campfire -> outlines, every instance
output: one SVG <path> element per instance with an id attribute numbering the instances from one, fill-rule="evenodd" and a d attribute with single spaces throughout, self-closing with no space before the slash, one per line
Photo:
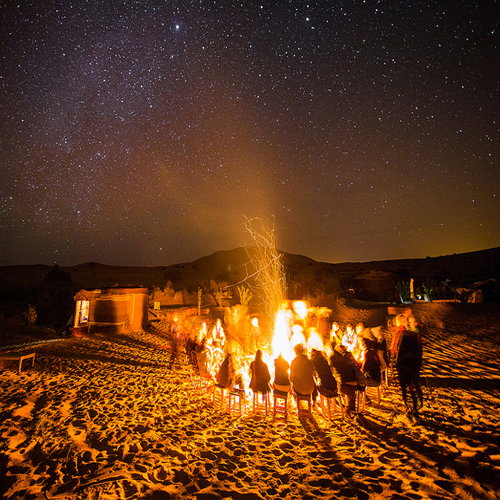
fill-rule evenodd
<path id="1" fill-rule="evenodd" d="M 330 337 L 318 332 L 319 318 L 316 322 L 316 311 L 304 301 L 296 301 L 292 303 L 285 301 L 275 316 L 273 331 L 267 335 L 262 334 L 257 317 L 251 318 L 248 313 L 248 309 L 237 306 L 228 309 L 225 316 L 225 328 L 219 319 L 210 331 L 204 322 L 197 335 L 197 342 L 204 345 L 208 353 L 208 369 L 214 380 L 226 354 L 231 353 L 236 361 L 238 375 L 244 388 L 248 390 L 250 379 L 250 365 L 258 348 L 262 351 L 264 361 L 268 366 L 274 379 L 274 360 L 281 356 L 290 363 L 294 356 L 294 347 L 300 343 L 310 354 L 313 349 L 324 350 Z"/>

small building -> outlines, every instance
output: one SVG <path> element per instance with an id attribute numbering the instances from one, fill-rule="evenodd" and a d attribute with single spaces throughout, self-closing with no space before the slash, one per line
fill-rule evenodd
<path id="1" fill-rule="evenodd" d="M 397 300 L 397 295 L 395 285 L 398 281 L 404 278 L 398 273 L 375 269 L 367 269 L 359 272 L 342 277 L 340 281 L 341 287 L 346 291 L 350 291 L 356 299 L 368 301 L 381 302 L 392 302 Z"/>
<path id="2" fill-rule="evenodd" d="M 143 287 L 113 287 L 109 288 L 86 290 L 82 289 L 73 297 L 76 302 L 73 329 L 73 333 L 78 335 L 85 332 L 103 329 L 118 331 L 134 331 L 143 329 L 148 323 L 148 289 Z"/>

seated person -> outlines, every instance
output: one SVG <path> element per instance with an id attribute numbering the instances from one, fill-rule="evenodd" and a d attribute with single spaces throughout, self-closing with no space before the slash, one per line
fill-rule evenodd
<path id="1" fill-rule="evenodd" d="M 376 349 L 378 345 L 376 341 L 372 341 L 366 338 L 361 339 L 361 343 L 363 350 L 363 363 L 361 369 L 366 379 L 366 385 L 369 387 L 378 387 L 382 381 L 382 375 L 380 355 Z"/>
<path id="2" fill-rule="evenodd" d="M 210 355 L 209 351 L 206 346 L 206 337 L 204 337 L 201 343 L 197 345 L 194 352 L 195 352 L 198 370 L 200 376 L 206 379 L 213 380 L 213 375 L 210 371 Z"/>
<path id="3" fill-rule="evenodd" d="M 297 344 L 294 349 L 296 356 L 292 361 L 290 371 L 290 380 L 296 393 L 300 395 L 312 395 L 314 400 L 316 396 L 317 392 L 314 376 L 314 368 L 311 362 L 305 354 L 304 348 L 301 344 Z"/>
<path id="4" fill-rule="evenodd" d="M 326 397 L 333 397 L 338 394 L 337 383 L 333 375 L 329 364 L 323 352 L 312 348 L 311 363 L 313 364 L 314 370 L 320 382 L 317 388 L 318 388 L 319 393 Z"/>
<path id="5" fill-rule="evenodd" d="M 382 327 L 371 328 L 371 331 L 376 343 L 375 349 L 379 355 L 381 366 L 381 371 L 383 372 L 386 370 L 389 363 L 389 357 L 388 352 L 387 341 L 382 331 Z"/>
<path id="6" fill-rule="evenodd" d="M 346 327 L 346 331 L 343 336 L 341 344 L 344 345 L 349 352 L 354 352 L 357 346 L 358 340 L 357 334 L 355 329 L 349 324 Z"/>
<path id="7" fill-rule="evenodd" d="M 216 378 L 218 385 L 222 387 L 230 390 L 234 387 L 236 379 L 236 373 L 234 365 L 234 360 L 232 354 L 228 353 L 220 367 L 219 371 Z"/>
<path id="8" fill-rule="evenodd" d="M 284 359 L 281 353 L 274 361 L 275 371 L 275 377 L 273 385 L 274 390 L 284 392 L 288 392 L 291 387 L 289 375 L 289 371 L 290 367 L 289 363 Z"/>
<path id="9" fill-rule="evenodd" d="M 337 343 L 341 343 L 342 342 L 343 334 L 339 327 L 338 323 L 334 322 L 331 329 L 330 336 L 330 342 L 331 342 L 336 345 Z"/>
<path id="10" fill-rule="evenodd" d="M 250 366 L 250 374 L 251 376 L 250 387 L 255 393 L 259 392 L 266 393 L 270 391 L 270 382 L 271 378 L 268 366 L 262 359 L 262 352 L 259 348 L 256 353 L 255 358 L 252 362 Z"/>
<path id="11" fill-rule="evenodd" d="M 342 394 L 346 396 L 348 402 L 347 409 L 348 413 L 351 414 L 355 412 L 356 394 L 356 390 L 365 390 L 364 384 L 358 385 L 358 373 L 361 373 L 360 366 L 344 345 L 338 343 L 330 359 L 330 365 L 340 380 L 340 390 Z"/>

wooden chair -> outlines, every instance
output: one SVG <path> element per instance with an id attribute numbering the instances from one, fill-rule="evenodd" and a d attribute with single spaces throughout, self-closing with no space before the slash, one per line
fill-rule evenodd
<path id="1" fill-rule="evenodd" d="M 377 394 L 377 404 L 381 404 L 382 397 L 383 391 L 382 386 L 382 382 L 380 385 L 376 386 L 367 386 L 365 390 L 365 394 L 369 389 L 372 390 L 376 390 Z M 365 398 L 366 400 L 366 395 Z"/>
<path id="2" fill-rule="evenodd" d="M 273 422 L 276 418 L 277 413 L 281 417 L 287 422 L 288 397 L 289 392 L 280 391 L 275 389 L 273 392 Z"/>
<path id="3" fill-rule="evenodd" d="M 295 392 L 296 403 L 297 407 L 298 416 L 310 416 L 312 413 L 312 394 L 307 395 L 303 395 Z M 305 409 L 303 403 L 307 403 L 307 407 Z"/>
<path id="4" fill-rule="evenodd" d="M 191 370 L 190 374 L 191 380 L 193 387 L 197 392 L 201 394 L 205 394 L 209 393 L 214 390 L 215 385 L 212 380 L 202 376 L 198 373 Z"/>
<path id="5" fill-rule="evenodd" d="M 244 408 L 246 405 L 246 400 L 245 393 L 244 389 L 234 388 L 228 392 L 228 404 L 229 414 L 237 410 L 240 416 L 243 414 Z"/>
<path id="6" fill-rule="evenodd" d="M 268 415 L 269 406 L 270 402 L 270 395 L 269 397 L 270 390 L 265 392 L 253 392 L 253 413 L 259 412 L 265 409 L 265 415 Z"/>
<path id="7" fill-rule="evenodd" d="M 225 401 L 227 389 L 219 384 L 215 384 L 213 387 L 213 400 L 212 398 L 214 408 L 217 409 L 218 406 L 220 410 L 220 412 L 223 412 L 225 407 L 224 401 Z"/>
<path id="8" fill-rule="evenodd" d="M 355 396 L 355 406 L 356 404 L 355 413 L 363 413 L 365 409 L 366 390 L 358 390 L 357 388 Z M 344 394 L 340 394 L 341 402 L 343 406 L 343 416 L 345 416 L 345 408 L 348 407 L 347 402 L 347 396 Z"/>
<path id="9" fill-rule="evenodd" d="M 365 409 L 366 393 L 366 389 L 362 391 L 357 389 L 356 393 L 356 413 L 363 413 Z"/>
<path id="10" fill-rule="evenodd" d="M 330 396 L 324 395 L 320 393 L 320 406 L 323 413 L 327 415 L 330 420 L 332 415 L 332 404 L 335 412 L 339 412 L 342 418 L 346 417 L 345 416 L 344 407 L 340 393 Z"/>

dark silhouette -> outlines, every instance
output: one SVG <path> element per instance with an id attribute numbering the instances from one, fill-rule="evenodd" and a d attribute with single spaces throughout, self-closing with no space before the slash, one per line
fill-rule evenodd
<path id="1" fill-rule="evenodd" d="M 397 371 L 403 399 L 408 415 L 414 420 L 419 419 L 418 411 L 423 405 L 423 396 L 419 380 L 423 354 L 422 349 L 422 342 L 420 333 L 416 325 L 414 318 L 410 317 L 409 323 L 400 333 L 394 346 L 395 364 Z M 410 391 L 412 406 L 410 407 L 408 399 L 408 390 Z"/>
<path id="2" fill-rule="evenodd" d="M 254 392 L 258 392 L 265 393 L 270 391 L 270 382 L 271 378 L 268 366 L 262 359 L 262 350 L 257 350 L 255 358 L 252 362 L 250 366 L 251 379 L 250 383 L 250 387 Z"/>

